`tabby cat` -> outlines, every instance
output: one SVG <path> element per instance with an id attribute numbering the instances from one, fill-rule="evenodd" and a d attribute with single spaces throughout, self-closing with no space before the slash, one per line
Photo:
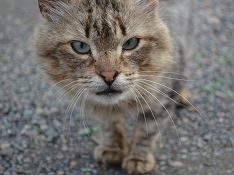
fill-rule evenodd
<path id="1" fill-rule="evenodd" d="M 142 174 L 152 171 L 156 168 L 155 156 L 156 142 L 160 135 L 160 132 L 172 118 L 172 113 L 175 108 L 176 100 L 184 100 L 183 95 L 185 91 L 181 82 L 185 56 L 184 47 L 189 39 L 179 36 L 189 32 L 187 22 L 190 17 L 187 13 L 181 15 L 176 8 L 181 5 L 188 3 L 188 0 L 163 0 L 164 5 L 170 28 L 178 33 L 179 39 L 175 38 L 175 48 L 168 29 L 159 15 L 160 8 L 158 0 L 39 0 L 39 7 L 43 17 L 42 24 L 38 27 L 36 46 L 39 59 L 52 81 L 64 89 L 64 87 L 69 88 L 69 95 L 77 105 L 79 110 L 83 110 L 80 106 L 85 103 L 84 108 L 85 113 L 99 120 L 102 124 L 102 140 L 99 146 L 94 150 L 94 158 L 105 165 L 118 164 L 129 174 Z M 138 121 L 134 125 L 133 134 L 126 133 L 124 127 L 125 120 L 133 117 Z"/>

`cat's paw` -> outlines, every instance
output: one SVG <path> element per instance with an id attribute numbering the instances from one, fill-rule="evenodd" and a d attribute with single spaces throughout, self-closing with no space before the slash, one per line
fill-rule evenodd
<path id="1" fill-rule="evenodd" d="M 104 165 L 108 165 L 119 164 L 122 162 L 124 155 L 123 151 L 119 148 L 115 148 L 100 146 L 98 146 L 95 150 L 94 154 L 94 158 L 98 161 L 104 164 Z"/>
<path id="2" fill-rule="evenodd" d="M 145 156 L 134 155 L 130 155 L 124 158 L 122 165 L 122 168 L 129 174 L 145 174 L 145 173 L 153 171 L 156 167 L 154 156 L 153 154 L 149 153 Z"/>

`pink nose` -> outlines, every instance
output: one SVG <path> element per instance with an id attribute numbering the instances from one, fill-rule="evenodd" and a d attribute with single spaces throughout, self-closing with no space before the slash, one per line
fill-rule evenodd
<path id="1" fill-rule="evenodd" d="M 99 73 L 101 74 L 100 75 L 103 79 L 107 85 L 111 86 L 115 80 L 119 73 L 116 71 L 103 71 Z"/>

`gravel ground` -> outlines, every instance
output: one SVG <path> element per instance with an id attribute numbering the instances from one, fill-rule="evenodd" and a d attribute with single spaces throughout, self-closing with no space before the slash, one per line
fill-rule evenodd
<path id="1" fill-rule="evenodd" d="M 66 124 L 65 115 L 68 102 L 63 100 L 59 102 L 57 90 L 52 88 L 43 72 L 36 63 L 31 47 L 32 34 L 39 17 L 36 1 L 26 0 L 0 0 L 0 175 L 7 175 L 100 175 L 119 175 L 124 173 L 117 168 L 110 168 L 106 169 L 94 161 L 91 153 L 95 145 L 90 136 L 97 134 L 99 129 L 97 124 L 87 121 L 89 129 L 85 129 L 77 116 L 73 115 L 70 130 L 63 129 Z M 233 0 L 204 0 L 198 2 L 199 8 L 196 13 L 198 19 L 196 24 L 197 34 L 193 41 L 193 55 L 188 62 L 187 72 L 194 81 L 187 84 L 194 95 L 194 105 L 198 107 L 202 115 L 182 110 L 175 121 L 179 135 L 180 143 L 173 126 L 166 131 L 157 154 L 158 163 L 160 167 L 159 171 L 151 174 L 158 175 L 234 175 L 234 169 L 234 91 L 234 15 L 234 5 Z"/>

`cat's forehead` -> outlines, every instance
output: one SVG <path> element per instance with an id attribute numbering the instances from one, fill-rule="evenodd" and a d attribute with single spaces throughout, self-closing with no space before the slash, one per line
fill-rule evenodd
<path id="1" fill-rule="evenodd" d="M 85 36 L 92 39 L 97 44 L 101 45 L 102 48 L 107 47 L 114 47 L 117 42 L 117 40 L 121 38 L 122 37 L 127 35 L 127 22 L 124 16 L 126 7 L 126 4 L 121 3 L 120 1 L 114 0 L 91 0 L 90 3 L 80 3 L 81 8 L 85 9 L 85 11 L 83 15 L 83 24 L 82 26 L 85 32 Z"/>
<path id="2" fill-rule="evenodd" d="M 122 43 L 132 37 L 143 35 L 143 33 L 148 33 L 155 29 L 151 29 L 153 25 L 154 15 L 146 10 L 142 4 L 138 5 L 134 4 L 132 0 L 125 0 L 127 1 L 119 0 L 70 0 L 70 3 L 59 3 L 51 12 L 51 18 L 54 22 L 53 29 L 66 38 L 72 40 L 80 40 L 84 42 L 93 43 L 98 47 L 103 49 L 107 49 L 115 47 L 121 42 Z"/>
<path id="3" fill-rule="evenodd" d="M 75 4 L 79 6 L 83 6 L 85 8 L 89 10 L 94 9 L 99 9 L 103 11 L 111 10 L 119 12 L 123 7 L 128 5 L 129 3 L 130 5 L 129 0 L 124 1 L 120 0 L 75 0 L 76 2 Z"/>
<path id="4" fill-rule="evenodd" d="M 124 22 L 123 15 L 127 4 L 120 3 L 119 1 L 113 0 L 91 0 L 92 3 L 87 4 L 87 2 L 85 3 L 86 9 L 86 15 L 88 15 L 87 22 L 91 25 L 93 26 L 89 26 L 96 30 L 98 35 L 101 35 L 103 31 L 104 32 L 111 32 L 111 30 L 116 30 L 113 28 L 118 27 L 120 27 L 122 34 L 126 34 L 126 30 Z"/>

